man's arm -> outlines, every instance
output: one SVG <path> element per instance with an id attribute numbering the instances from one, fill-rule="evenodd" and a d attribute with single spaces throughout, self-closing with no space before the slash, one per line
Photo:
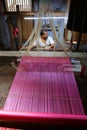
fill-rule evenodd
<path id="1" fill-rule="evenodd" d="M 46 50 L 51 50 L 49 49 L 54 48 L 54 44 L 55 46 L 53 38 L 49 36 L 48 39 L 48 40 L 50 44 L 49 46 L 46 46 Z"/>
<path id="2" fill-rule="evenodd" d="M 45 47 L 45 50 L 51 50 L 49 49 L 54 48 L 54 43 L 50 45 Z"/>
<path id="3" fill-rule="evenodd" d="M 31 45 L 28 46 L 28 50 L 30 51 L 31 49 L 35 48 L 37 44 L 36 45 L 36 41 L 33 41 Z"/>
<path id="4" fill-rule="evenodd" d="M 29 51 L 37 46 L 35 45 L 29 45 L 28 48 Z"/>

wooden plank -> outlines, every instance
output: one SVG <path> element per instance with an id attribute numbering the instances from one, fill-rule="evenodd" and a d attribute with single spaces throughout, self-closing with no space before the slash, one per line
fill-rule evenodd
<path id="1" fill-rule="evenodd" d="M 31 33 L 33 29 L 33 20 L 24 20 L 24 16 L 18 16 L 21 17 L 21 25 L 22 31 L 21 29 L 22 33 L 22 39 L 23 41 L 27 41 L 27 40 L 31 34 Z"/>
<path id="2" fill-rule="evenodd" d="M 64 52 L 60 51 L 62 52 L 54 51 L 56 52 L 52 51 L 0 51 L 0 56 L 5 56 L 12 57 L 16 56 L 14 57 L 25 56 L 31 56 L 38 57 L 36 56 L 47 57 L 67 57 L 67 56 Z M 83 58 L 87 58 L 87 53 L 77 52 L 67 52 L 68 56 L 70 57 Z"/>
<path id="3" fill-rule="evenodd" d="M 15 14 L 28 16 L 33 16 L 39 13 L 40 12 L 35 12 L 23 11 L 18 12 L 12 11 L 6 11 L 3 13 L 7 15 L 11 15 Z M 52 12 L 52 14 L 54 14 L 56 16 L 65 16 L 67 14 L 63 12 Z"/>

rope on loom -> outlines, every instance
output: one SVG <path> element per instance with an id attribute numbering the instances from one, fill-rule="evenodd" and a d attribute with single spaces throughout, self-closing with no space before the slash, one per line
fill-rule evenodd
<path id="1" fill-rule="evenodd" d="M 41 28 L 42 22 L 42 18 L 41 20 L 43 13 L 43 12 L 44 11 L 40 11 L 38 15 L 38 22 L 35 29 L 36 32 L 34 38 L 33 39 L 30 43 L 28 47 L 28 51 L 30 51 L 30 44 L 31 46 L 36 39 L 37 45 L 37 51 L 39 51 L 39 36 L 40 34 L 39 33 Z M 42 8 L 42 4 L 41 2 L 41 6 Z M 41 9 L 43 10 L 43 8 Z M 39 6 L 39 8 L 40 8 L 40 7 Z"/>
<path id="2" fill-rule="evenodd" d="M 33 38 L 35 31 L 35 27 L 32 31 L 32 32 L 28 39 L 19 51 L 21 51 L 27 44 L 28 46 L 29 41 Z"/>
<path id="3" fill-rule="evenodd" d="M 25 44 L 22 46 L 22 48 L 20 49 L 20 52 L 25 46 L 28 45 L 28 44 L 31 45 L 32 43 L 30 41 L 32 40 L 33 37 L 34 37 L 34 34 L 36 34 L 35 32 L 36 32 L 36 29 L 37 29 L 38 23 L 35 26 L 32 31 L 30 36 L 29 36 L 28 40 L 25 42 Z M 35 39 L 35 38 L 34 38 Z M 29 42 L 30 42 L 30 43 Z M 29 48 L 28 49 L 29 49 Z"/>
<path id="4" fill-rule="evenodd" d="M 42 16 L 45 15 L 48 17 L 49 15 L 49 10 L 48 10 L 50 5 L 50 1 L 49 0 L 43 1 L 41 0 L 40 7 L 42 7 L 41 12 L 42 12 Z M 55 52 L 55 48 L 54 46 L 54 50 Z M 43 53 L 42 51 L 40 54 Z M 45 7 L 45 8 L 44 9 L 44 7 Z M 46 52 L 45 51 L 45 53 L 46 53 Z M 54 54 L 55 56 L 55 53 Z"/>
<path id="5" fill-rule="evenodd" d="M 63 43 L 65 43 L 65 40 L 62 34 L 60 29 L 60 25 L 58 23 L 59 34 L 61 41 L 60 42 L 62 45 L 63 46 L 64 44 L 65 48 L 66 49 L 69 47 Z M 71 49 L 68 50 L 73 51 Z"/>
<path id="6" fill-rule="evenodd" d="M 56 34 L 56 31 L 53 25 L 52 19 L 49 19 L 49 22 L 52 29 L 52 31 L 54 35 L 54 39 L 55 39 L 58 44 L 59 42 L 59 44 L 64 51 L 66 55 L 67 53 L 67 57 L 68 56 L 67 52 L 63 45 L 62 44 L 59 40 Z"/>
<path id="7" fill-rule="evenodd" d="M 41 34 L 39 34 L 42 22 L 42 19 L 41 19 L 43 15 L 47 15 L 45 14 L 49 15 L 50 17 L 50 13 L 47 11 L 50 11 L 48 10 L 49 8 L 49 2 L 50 4 L 49 0 L 45 1 L 40 0 L 39 8 L 40 10 L 38 16 L 39 19 L 38 20 L 37 26 L 36 24 L 30 36 L 26 42 L 20 50 L 20 52 L 23 48 L 24 47 L 27 45 L 28 45 L 26 53 L 29 51 L 30 51 L 31 47 L 32 46 L 34 41 L 36 40 L 37 44 L 37 50 L 39 53 L 39 35 Z M 60 47 L 64 50 L 65 54 L 68 56 L 66 49 L 66 47 L 64 47 L 62 41 L 61 43 L 56 34 L 56 32 L 55 28 L 53 24 L 53 20 L 51 18 L 49 21 L 50 26 L 52 29 L 52 30 L 54 37 L 55 44 L 56 42 L 59 43 Z M 55 46 L 54 48 L 54 55 L 55 53 Z M 48 12 L 48 14 L 46 13 Z M 61 37 L 61 34 L 60 35 Z"/>
<path id="8" fill-rule="evenodd" d="M 69 9 L 70 5 L 70 1 L 67 1 L 67 5 L 66 9 L 65 13 L 66 11 L 66 17 L 68 17 Z M 65 40 L 61 32 L 60 28 L 60 24 L 58 24 L 59 33 L 60 37 L 62 39 L 62 43 L 63 41 L 65 44 Z M 71 52 L 73 51 L 69 48 L 69 49 Z M 66 47 L 67 48 L 68 48 L 67 44 Z"/>
<path id="9" fill-rule="evenodd" d="M 66 54 L 67 54 L 66 47 L 64 47 L 62 41 L 60 42 L 60 40 L 57 38 L 56 31 L 52 21 L 53 22 L 52 19 L 49 20 L 50 25 L 52 29 L 52 31 L 54 36 L 54 41 L 56 41 L 57 43 L 59 43 L 60 46 L 61 46 L 62 49 L 63 49 Z M 46 7 L 48 7 L 49 8 L 50 3 L 49 0 L 47 2 L 46 1 L 44 1 L 44 4 L 42 3 L 43 5 L 45 5 L 45 6 L 42 8 L 46 10 Z M 55 52 L 55 47 L 54 47 L 54 52 Z M 49 12 L 49 16 L 51 16 Z M 60 36 L 61 36 L 61 33 L 60 33 Z M 59 31 L 60 32 L 60 30 Z M 46 5 L 45 4 L 46 4 Z M 44 7 L 45 7 L 45 8 Z M 59 28 L 59 27 L 58 27 Z M 64 39 L 63 40 L 64 40 Z"/>
<path id="10" fill-rule="evenodd" d="M 40 32 L 39 34 L 41 27 L 42 23 L 42 19 L 40 19 L 38 21 L 38 23 L 35 35 L 35 39 L 37 43 L 36 46 L 37 44 L 37 51 L 39 51 L 39 40 Z M 39 14 L 39 18 L 40 18 L 41 18 L 41 14 Z"/>
<path id="11" fill-rule="evenodd" d="M 32 45 L 35 39 L 37 39 L 37 36 L 40 36 L 38 35 L 39 33 L 35 33 L 35 32 L 39 32 L 40 31 L 40 26 L 41 26 L 41 19 L 40 20 L 39 19 L 37 24 L 36 23 L 34 29 L 32 31 L 31 35 L 29 37 L 28 39 L 19 51 L 21 51 L 24 47 L 28 45 L 27 51 L 29 51 L 30 50 L 30 46 Z M 40 2 L 41 6 L 43 5 L 42 2 Z M 38 18 L 40 16 L 40 13 L 38 14 Z M 35 36 L 34 36 L 35 35 Z M 29 44 L 29 45 L 28 45 Z M 37 48 L 38 48 L 38 47 Z"/>

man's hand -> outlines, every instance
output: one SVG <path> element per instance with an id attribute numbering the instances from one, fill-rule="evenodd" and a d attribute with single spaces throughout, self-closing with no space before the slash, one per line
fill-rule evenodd
<path id="1" fill-rule="evenodd" d="M 46 50 L 50 50 L 52 48 L 50 46 L 46 46 L 45 49 Z"/>

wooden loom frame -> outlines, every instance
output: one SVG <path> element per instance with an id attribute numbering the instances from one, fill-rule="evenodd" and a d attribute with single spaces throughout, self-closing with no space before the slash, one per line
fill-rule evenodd
<path id="1" fill-rule="evenodd" d="M 54 51 L 56 52 L 52 51 L 38 51 L 40 52 L 36 51 L 28 51 L 30 52 L 26 51 L 28 52 L 24 51 L 0 51 L 0 56 L 5 57 L 3 56 L 10 57 L 15 57 L 28 56 L 32 56 L 37 57 L 38 56 L 42 57 L 46 56 L 47 57 L 66 57 L 68 56 L 64 53 L 66 52 L 60 51 Z M 67 53 L 70 58 L 74 57 L 81 58 L 87 58 L 87 53 L 86 52 L 82 53 L 84 52 L 67 52 Z"/>
<path id="2" fill-rule="evenodd" d="M 4 111 L 0 110 L 0 124 L 1 126 L 5 126 L 8 127 L 8 126 L 12 127 L 16 127 L 23 128 L 23 124 L 25 127 L 26 125 L 30 128 L 35 128 L 33 129 L 38 128 L 38 129 L 45 128 L 51 128 L 51 129 L 56 127 L 57 129 L 59 125 L 61 127 L 63 124 L 64 126 L 64 130 L 65 128 L 65 127 L 72 128 L 72 127 L 74 128 L 78 128 L 78 127 L 82 129 L 85 127 L 87 127 L 87 116 L 83 115 L 75 115 L 67 114 L 69 115 L 63 114 L 52 114 L 44 113 L 46 114 L 40 113 L 32 113 L 26 112 L 28 113 L 24 112 L 14 112 Z M 42 56 L 59 57 L 65 57 L 69 56 L 70 57 L 87 58 L 87 53 L 73 52 L 67 52 L 68 55 L 67 56 L 65 52 L 49 51 L 42 51 L 44 52 L 40 51 L 0 51 L 0 56 L 10 56 L 8 57 L 14 56 L 12 57 L 17 56 L 15 57 L 24 56 Z"/>
<path id="3" fill-rule="evenodd" d="M 28 112 L 24 112 L 8 111 L 0 110 L 0 125 L 3 127 L 8 127 L 23 128 L 31 128 L 32 130 L 32 128 L 36 129 L 34 128 L 43 129 L 41 128 L 48 129 L 48 128 L 52 129 L 56 127 L 57 128 L 62 128 L 63 125 L 65 130 L 66 127 L 73 128 L 71 127 L 76 128 L 82 128 L 87 127 L 87 116 L 85 115 L 80 115 L 64 114 L 60 114 L 44 113 L 38 113 Z"/>

